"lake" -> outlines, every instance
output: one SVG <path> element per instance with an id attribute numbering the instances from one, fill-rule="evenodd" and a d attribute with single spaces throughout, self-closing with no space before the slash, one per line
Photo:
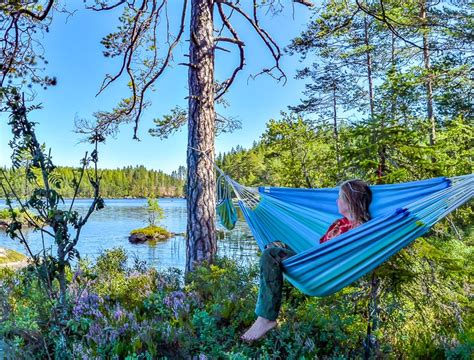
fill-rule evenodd
<path id="1" fill-rule="evenodd" d="M 105 203 L 105 208 L 92 214 L 82 231 L 77 248 L 83 258 L 95 259 L 103 250 L 118 247 L 124 248 L 129 255 L 129 264 L 133 263 L 134 257 L 144 260 L 150 265 L 159 268 L 174 267 L 184 270 L 186 252 L 185 237 L 177 236 L 163 242 L 150 242 L 142 244 L 131 244 L 128 240 L 130 231 L 147 225 L 146 199 L 107 199 Z M 240 219 L 233 231 L 226 231 L 224 239 L 218 241 L 218 255 L 230 257 L 244 263 L 257 261 L 257 246 L 246 223 Z M 186 230 L 186 199 L 179 199 L 163 198 L 158 201 L 164 211 L 165 217 L 159 224 L 171 232 L 183 234 Z M 39 253 L 43 249 L 41 234 L 27 229 L 25 233 L 33 253 Z M 26 254 L 25 247 L 7 236 L 4 231 L 0 231 L 0 247 L 10 248 Z M 75 209 L 81 213 L 85 213 L 91 201 L 90 199 L 78 199 L 75 204 Z M 45 247 L 54 250 L 54 240 L 45 236 Z M 5 201 L 0 199 L 0 208 L 5 208 Z M 223 228 L 218 224 L 219 229 Z"/>

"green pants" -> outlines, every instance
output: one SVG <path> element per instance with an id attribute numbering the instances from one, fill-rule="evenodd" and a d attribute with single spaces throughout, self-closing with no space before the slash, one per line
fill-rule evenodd
<path id="1" fill-rule="evenodd" d="M 287 258 L 296 254 L 296 253 L 287 248 L 271 247 L 264 250 L 260 259 L 260 284 L 258 298 L 255 313 L 259 316 L 273 321 L 277 319 L 281 304 L 282 296 L 283 274 L 281 262 Z"/>

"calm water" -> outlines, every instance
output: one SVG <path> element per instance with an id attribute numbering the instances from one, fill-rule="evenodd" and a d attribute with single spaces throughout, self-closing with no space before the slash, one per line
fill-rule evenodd
<path id="1" fill-rule="evenodd" d="M 177 236 L 166 241 L 140 244 L 131 244 L 128 240 L 130 231 L 147 225 L 147 212 L 145 208 L 146 199 L 111 199 L 105 201 L 106 207 L 98 212 L 93 213 L 83 230 L 77 247 L 82 257 L 94 259 L 104 250 L 116 247 L 122 247 L 128 252 L 131 263 L 134 257 L 144 260 L 149 264 L 160 268 L 173 267 L 184 269 L 186 252 L 185 240 L 184 236 Z M 256 253 L 257 247 L 245 222 L 239 221 L 234 230 L 226 232 L 224 240 L 218 240 L 218 254 L 236 259 L 244 263 L 252 262 L 257 259 Z M 170 231 L 176 233 L 184 233 L 186 229 L 186 199 L 168 199 L 159 199 L 159 203 L 165 214 L 165 218 L 160 224 Z M 43 247 L 40 232 L 26 231 L 26 236 L 33 252 L 38 253 Z M 25 250 L 22 245 L 6 236 L 5 232 L 0 230 L 0 247 L 10 248 L 26 254 Z M 81 213 L 86 213 L 91 200 L 82 199 L 76 201 L 75 209 Z M 49 238 L 45 237 L 45 247 L 54 249 L 54 242 Z M 5 202 L 0 199 L 0 208 L 5 208 Z"/>

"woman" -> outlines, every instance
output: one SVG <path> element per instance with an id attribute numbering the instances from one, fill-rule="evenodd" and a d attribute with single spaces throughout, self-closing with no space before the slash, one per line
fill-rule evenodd
<path id="1" fill-rule="evenodd" d="M 296 254 L 291 249 L 273 245 L 269 245 L 263 252 L 260 261 L 260 285 L 258 299 L 255 311 L 258 317 L 250 329 L 249 328 L 241 338 L 247 341 L 253 341 L 263 337 L 266 333 L 277 325 L 276 321 L 281 304 L 283 277 L 281 264 L 283 260 Z M 370 220 L 369 208 L 372 198 L 372 194 L 368 185 L 364 182 L 360 180 L 350 180 L 345 182 L 341 185 L 337 201 L 338 211 L 344 217 L 337 220 L 330 226 L 325 234 L 319 239 L 321 244 L 356 227 L 369 220 Z"/>

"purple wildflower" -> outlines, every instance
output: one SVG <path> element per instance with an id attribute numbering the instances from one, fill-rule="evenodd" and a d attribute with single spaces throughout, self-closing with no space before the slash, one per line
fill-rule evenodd
<path id="1" fill-rule="evenodd" d="M 104 302 L 102 298 L 96 294 L 89 294 L 87 290 L 86 290 L 81 294 L 80 298 L 76 299 L 76 302 L 73 308 L 73 314 L 74 318 L 78 319 L 84 316 L 90 316 L 94 317 L 98 319 L 103 319 L 104 316 L 98 307 Z"/>
<path id="2" fill-rule="evenodd" d="M 114 311 L 114 319 L 118 321 L 119 320 L 125 316 L 123 315 L 125 315 L 123 310 L 120 307 L 116 307 L 118 308 Z"/>
<path id="3" fill-rule="evenodd" d="M 170 293 L 167 297 L 165 297 L 163 301 L 164 305 L 171 309 L 173 312 L 175 317 L 178 318 L 179 316 L 179 311 L 184 308 L 185 309 L 189 308 L 188 307 L 186 303 L 185 305 L 186 295 L 184 292 L 180 291 L 175 291 Z"/>

